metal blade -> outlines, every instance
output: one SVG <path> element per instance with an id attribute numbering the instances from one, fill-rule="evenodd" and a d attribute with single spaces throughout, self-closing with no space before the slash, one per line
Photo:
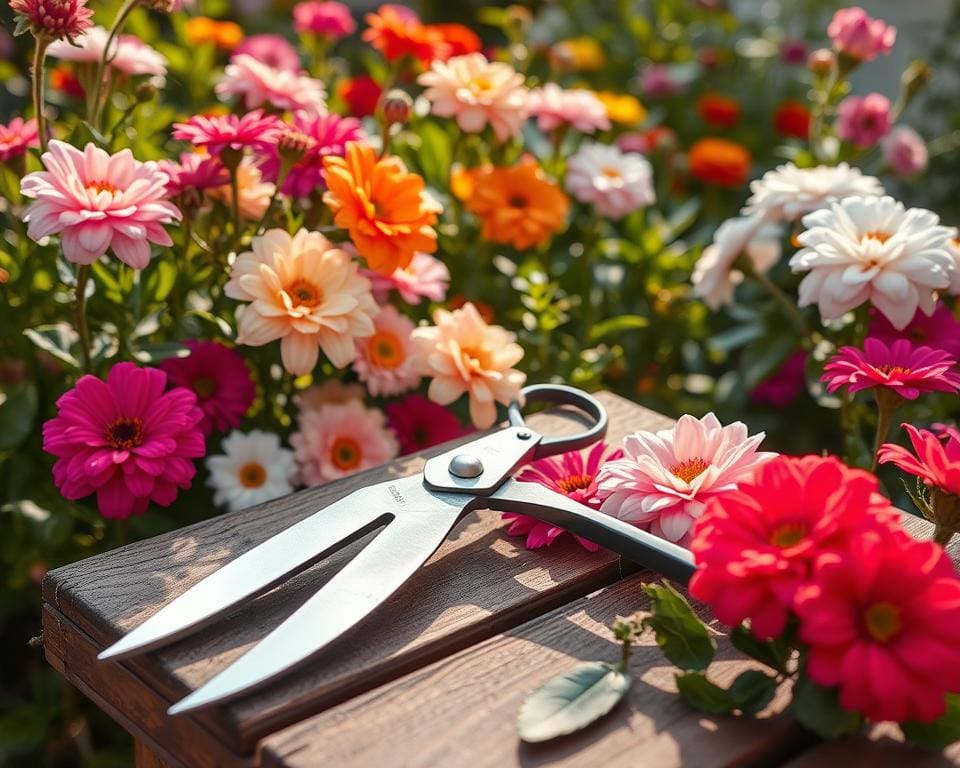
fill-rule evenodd
<path id="1" fill-rule="evenodd" d="M 465 504 L 472 501 L 472 497 L 427 491 L 420 475 L 387 485 L 394 501 L 401 509 L 383 531 L 318 592 L 252 649 L 197 690 L 169 708 L 168 714 L 178 714 L 237 696 L 278 676 L 322 649 L 365 617 L 399 588 L 436 550 L 462 514 Z M 381 486 L 357 492 L 359 504 L 382 507 Z"/>
<path id="2" fill-rule="evenodd" d="M 194 631 L 231 608 L 270 589 L 292 572 L 300 569 L 364 535 L 386 521 L 398 508 L 387 489 L 392 483 L 388 482 L 350 494 L 277 534 L 223 566 L 200 581 L 98 655 L 101 660 L 123 657 L 168 643 Z"/>

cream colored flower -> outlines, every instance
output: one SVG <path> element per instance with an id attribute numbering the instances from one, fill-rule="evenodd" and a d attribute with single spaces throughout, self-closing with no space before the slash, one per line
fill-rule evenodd
<path id="1" fill-rule="evenodd" d="M 237 170 L 237 179 L 239 195 L 239 211 L 241 218 L 250 221 L 258 221 L 266 211 L 276 190 L 275 184 L 262 181 L 262 172 L 250 156 L 243 159 Z M 229 184 L 221 187 L 213 188 L 207 192 L 210 196 L 223 201 L 228 207 L 232 205 L 232 190 Z"/>
<path id="2" fill-rule="evenodd" d="M 290 373 L 301 375 L 311 372 L 317 363 L 319 346 L 336 368 L 341 368 L 353 361 L 355 353 L 354 339 L 374 333 L 373 317 L 380 311 L 371 294 L 369 281 L 358 274 L 358 267 L 348 254 L 332 245 L 322 234 L 301 229 L 292 238 L 285 230 L 273 229 L 252 240 L 252 250 L 238 256 L 224 291 L 230 298 L 250 302 L 239 316 L 237 343 L 258 347 L 280 338 L 283 365 Z"/>
<path id="3" fill-rule="evenodd" d="M 515 335 L 498 326 L 486 324 L 473 304 L 467 302 L 462 308 L 454 311 L 437 310 L 434 315 L 435 326 L 416 328 L 412 334 L 416 357 L 415 365 L 421 374 L 432 379 L 428 393 L 430 400 L 446 406 L 468 392 L 471 419 L 476 426 L 482 428 L 491 426 L 496 419 L 496 402 L 506 405 L 517 398 L 527 375 L 512 367 L 523 358 L 523 350 L 515 341 Z"/>
<path id="4" fill-rule="evenodd" d="M 742 254 L 749 259 L 754 269 L 762 273 L 768 271 L 780 258 L 781 248 L 780 241 L 781 235 L 779 227 L 766 222 L 758 215 L 728 219 L 717 230 L 712 244 L 704 249 L 694 268 L 692 279 L 695 295 L 703 300 L 713 310 L 733 302 L 735 287 L 743 281 L 744 275 L 734 264 Z"/>
<path id="5" fill-rule="evenodd" d="M 866 196 L 883 195 L 884 189 L 877 178 L 865 175 L 857 168 L 841 163 L 835 167 L 819 166 L 812 168 L 798 168 L 794 163 L 787 163 L 765 173 L 761 179 L 752 181 L 750 186 L 752 194 L 743 210 L 746 215 L 758 213 L 770 222 L 794 221 L 807 214 L 826 207 L 832 202 L 852 196 Z"/>

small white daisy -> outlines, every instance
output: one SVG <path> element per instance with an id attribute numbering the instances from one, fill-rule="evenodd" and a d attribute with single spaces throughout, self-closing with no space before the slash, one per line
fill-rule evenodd
<path id="1" fill-rule="evenodd" d="M 594 205 L 601 216 L 617 219 L 655 202 L 655 194 L 652 184 L 652 171 L 650 163 L 639 153 L 624 153 L 615 146 L 608 146 L 595 143 L 585 143 L 569 160 L 565 187 L 580 202 Z"/>
<path id="2" fill-rule="evenodd" d="M 957 266 L 949 250 L 953 229 L 939 225 L 939 216 L 925 209 L 907 209 L 892 197 L 850 197 L 806 216 L 802 223 L 807 229 L 797 237 L 804 248 L 792 257 L 790 265 L 794 272 L 808 272 L 799 286 L 799 306 L 818 304 L 823 320 L 834 320 L 869 300 L 899 331 L 908 325 L 919 307 L 927 316 L 933 313 L 937 299 L 936 291 L 948 288 Z"/>
<path id="3" fill-rule="evenodd" d="M 293 450 L 281 448 L 279 436 L 259 430 L 253 430 L 246 434 L 234 429 L 221 443 L 225 454 L 209 456 L 205 461 L 209 474 L 207 484 L 215 490 L 214 501 L 217 505 L 226 504 L 232 512 L 277 498 L 292 492 L 296 470 Z"/>
<path id="4" fill-rule="evenodd" d="M 853 196 L 878 196 L 884 194 L 884 189 L 877 178 L 865 175 L 857 168 L 841 163 L 835 167 L 823 166 L 802 169 L 790 162 L 765 173 L 761 179 L 752 181 L 750 186 L 752 194 L 743 210 L 746 215 L 759 213 L 768 221 L 794 221 L 807 214 L 826 207 L 829 203 Z"/>

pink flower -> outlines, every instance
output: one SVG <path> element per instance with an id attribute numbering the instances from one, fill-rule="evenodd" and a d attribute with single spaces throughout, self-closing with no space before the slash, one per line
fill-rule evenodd
<path id="1" fill-rule="evenodd" d="M 547 83 L 542 87 L 531 90 L 527 100 L 527 114 L 537 117 L 537 124 L 540 130 L 546 132 L 568 125 L 583 133 L 592 133 L 597 130 L 608 130 L 611 126 L 603 102 L 591 91 L 583 89 L 564 89 L 554 83 Z"/>
<path id="2" fill-rule="evenodd" d="M 17 16 L 17 35 L 22 28 L 29 29 L 35 37 L 51 40 L 66 38 L 71 40 L 81 34 L 92 26 L 93 10 L 86 7 L 86 0 L 10 0 L 9 7 Z"/>
<path id="3" fill-rule="evenodd" d="M 365 408 L 360 401 L 353 400 L 343 404 L 326 404 L 317 409 L 302 412 L 299 416 L 299 431 L 290 436 L 290 440 L 303 482 L 308 485 L 315 485 L 382 464 L 397 455 L 397 442 L 393 435 L 385 426 L 384 414 L 378 410 Z"/>
<path id="4" fill-rule="evenodd" d="M 294 47 L 282 36 L 275 34 L 257 34 L 247 37 L 231 52 L 231 56 L 248 55 L 271 68 L 284 71 L 299 72 L 301 68 L 301 63 L 299 55 Z"/>
<path id="5" fill-rule="evenodd" d="M 325 111 L 325 89 L 323 83 L 304 74 L 273 68 L 246 54 L 231 58 L 222 78 L 215 87 L 216 94 L 222 98 L 240 95 L 246 108 L 251 109 L 267 104 L 281 111 L 302 109 L 314 112 Z"/>
<path id="6" fill-rule="evenodd" d="M 275 184 L 263 181 L 261 169 L 252 157 L 246 156 L 237 168 L 237 181 L 239 197 L 239 212 L 242 219 L 249 221 L 259 221 L 266 211 L 276 191 Z M 209 194 L 212 198 L 222 200 L 227 207 L 232 206 L 233 192 L 232 187 L 229 184 L 209 190 Z"/>
<path id="7" fill-rule="evenodd" d="M 907 339 L 917 346 L 925 346 L 944 351 L 955 359 L 960 360 L 960 323 L 948 307 L 938 302 L 933 313 L 929 316 L 919 309 L 904 330 L 897 330 L 889 320 L 878 310 L 871 308 L 868 335 L 890 345 L 901 339 Z"/>
<path id="8" fill-rule="evenodd" d="M 294 27 L 299 34 L 310 34 L 331 39 L 337 39 L 352 34 L 356 29 L 356 23 L 351 14 L 349 7 L 339 2 L 323 2 L 313 1 L 297 3 L 293 9 Z"/>
<path id="9" fill-rule="evenodd" d="M 320 384 L 315 384 L 293 396 L 293 401 L 301 411 L 310 410 L 317 410 L 323 405 L 332 403 L 337 404 L 343 404 L 353 400 L 362 401 L 365 395 L 364 387 L 357 383 L 345 383 L 338 379 L 329 379 Z"/>
<path id="10" fill-rule="evenodd" d="M 709 605 L 720 621 L 734 628 L 749 618 L 753 635 L 763 639 L 777 637 L 783 632 L 798 591 L 806 583 L 815 559 L 825 551 L 848 546 L 849 541 L 870 526 L 890 526 L 897 518 L 897 512 L 879 492 L 876 477 L 864 471 L 849 468 L 834 457 L 808 456 L 798 457 L 781 456 L 761 466 L 750 481 L 741 483 L 738 490 L 712 498 L 695 528 L 691 545 L 698 567 L 690 583 L 690 594 Z"/>
<path id="11" fill-rule="evenodd" d="M 26 121 L 19 117 L 14 117 L 7 126 L 0 124 L 0 162 L 5 163 L 12 159 L 23 156 L 29 148 L 39 147 L 38 132 L 36 120 L 32 118 Z"/>
<path id="12" fill-rule="evenodd" d="M 415 453 L 462 436 L 469 433 L 450 410 L 433 402 L 419 394 L 412 394 L 402 399 L 390 402 L 385 407 L 389 427 L 398 439 L 401 455 Z"/>
<path id="13" fill-rule="evenodd" d="M 127 75 L 155 75 L 162 76 L 166 74 L 166 58 L 133 35 L 119 35 L 112 45 L 109 63 L 112 68 Z M 93 26 L 74 41 L 60 40 L 52 43 L 47 50 L 48 55 L 59 59 L 84 63 L 95 63 L 101 60 L 109 35 L 108 31 L 100 26 Z"/>
<path id="14" fill-rule="evenodd" d="M 624 457 L 603 465 L 598 478 L 601 511 L 675 542 L 688 541 L 691 524 L 702 515 L 707 501 L 714 496 L 734 490 L 739 482 L 749 479 L 758 466 L 778 455 L 756 450 L 765 435 L 761 433 L 749 437 L 746 425 L 739 421 L 723 427 L 714 414 L 710 413 L 701 419 L 688 415 L 682 416 L 673 428 L 655 433 L 642 431 L 630 435 L 623 441 Z"/>
<path id="15" fill-rule="evenodd" d="M 416 387 L 420 381 L 420 375 L 413 365 L 413 349 L 411 334 L 415 326 L 411 320 L 397 311 L 392 305 L 384 305 L 374 319 L 374 333 L 366 338 L 356 339 L 356 355 L 353 365 L 360 381 L 364 382 L 371 395 L 378 396 L 396 395 Z"/>
<path id="16" fill-rule="evenodd" d="M 312 192 L 326 188 L 323 158 L 329 156 L 343 157 L 346 153 L 346 143 L 353 141 L 366 141 L 366 136 L 358 120 L 351 117 L 342 117 L 333 113 L 318 114 L 299 110 L 294 116 L 292 127 L 306 138 L 306 150 L 301 157 L 289 170 L 281 189 L 283 193 L 291 197 L 308 197 Z M 275 181 L 280 167 L 280 149 L 275 145 L 267 154 L 262 167 L 265 177 Z"/>
<path id="17" fill-rule="evenodd" d="M 168 175 L 167 192 L 170 197 L 177 197 L 186 193 L 190 194 L 229 184 L 229 174 L 218 158 L 195 152 L 189 152 L 181 154 L 179 163 L 172 160 L 160 160 L 157 166 Z"/>
<path id="18" fill-rule="evenodd" d="M 781 43 L 780 50 L 780 56 L 782 61 L 789 65 L 800 66 L 805 64 L 807 60 L 808 52 L 806 41 L 798 38 L 787 38 Z"/>
<path id="19" fill-rule="evenodd" d="M 187 141 L 197 146 L 206 147 L 211 154 L 218 155 L 226 148 L 241 151 L 248 147 L 256 151 L 262 151 L 274 144 L 278 138 L 282 124 L 274 115 L 264 115 L 263 111 L 258 109 L 238 117 L 232 114 L 224 115 L 195 115 L 185 122 L 175 123 L 173 127 L 172 138 Z"/>
<path id="20" fill-rule="evenodd" d="M 535 461 L 516 476 L 518 481 L 539 483 L 584 505 L 592 504 L 597 492 L 597 476 L 601 466 L 604 462 L 621 458 L 623 452 L 619 449 L 611 450 L 605 443 L 598 443 L 592 447 L 586 455 L 579 450 Z M 550 545 L 564 533 L 564 529 L 543 522 L 533 517 L 517 513 L 503 513 L 502 519 L 513 521 L 507 531 L 508 535 L 525 535 L 527 549 L 535 549 Z M 574 538 L 589 552 L 599 551 L 599 546 L 574 534 Z"/>
<path id="21" fill-rule="evenodd" d="M 895 173 L 901 176 L 911 176 L 925 170 L 927 166 L 929 157 L 926 144 L 917 132 L 907 126 L 897 126 L 883 140 L 882 147 L 883 155 L 885 160 Z"/>
<path id="22" fill-rule="evenodd" d="M 187 357 L 170 358 L 161 362 L 160 367 L 167 375 L 171 385 L 186 388 L 194 392 L 203 415 L 200 426 L 206 435 L 213 431 L 222 432 L 238 427 L 254 401 L 255 393 L 253 380 L 244 359 L 233 349 L 217 342 L 191 340 L 184 342 L 190 353 Z"/>
<path id="23" fill-rule="evenodd" d="M 145 512 L 150 502 L 167 507 L 173 502 L 180 488 L 188 488 L 196 471 L 191 460 L 204 454 L 204 436 L 198 425 L 203 415 L 192 392 L 180 387 L 164 392 L 168 376 L 158 369 L 138 367 L 131 363 L 119 363 L 112 367 L 105 382 L 92 375 L 81 376 L 74 388 L 57 400 L 58 415 L 43 425 L 43 449 L 57 457 L 53 470 L 54 480 L 61 493 L 70 500 L 77 500 L 96 492 L 100 513 L 107 518 L 124 518 Z"/>
<path id="24" fill-rule="evenodd" d="M 860 7 L 854 6 L 836 11 L 826 31 L 838 52 L 857 61 L 871 61 L 880 55 L 887 55 L 892 48 L 896 39 L 896 28 L 870 16 Z"/>
<path id="25" fill-rule="evenodd" d="M 138 162 L 127 148 L 112 156 L 90 142 L 82 151 L 64 142 L 53 140 L 41 158 L 46 170 L 28 174 L 20 183 L 23 196 L 35 199 L 23 213 L 30 237 L 35 240 L 54 234 L 61 234 L 61 246 L 66 260 L 88 265 L 111 249 L 120 260 L 136 269 L 143 269 L 150 260 L 150 243 L 171 246 L 173 241 L 162 225 L 181 218 L 181 213 L 173 204 L 165 200 L 168 177 L 155 162 Z"/>
<path id="26" fill-rule="evenodd" d="M 433 302 L 442 302 L 446 297 L 450 282 L 450 272 L 443 262 L 427 253 L 416 252 L 407 267 L 396 269 L 389 277 L 368 269 L 361 271 L 371 282 L 374 296 L 379 304 L 386 303 L 389 292 L 395 289 L 403 300 L 410 305 L 419 305 L 423 297 Z"/>
<path id="27" fill-rule="evenodd" d="M 960 439 L 948 431 L 941 436 L 905 423 L 901 425 L 907 432 L 916 455 L 912 454 L 904 447 L 890 443 L 884 444 L 878 454 L 879 463 L 891 463 L 903 470 L 918 477 L 930 487 L 940 489 L 949 494 L 960 496 Z"/>
<path id="28" fill-rule="evenodd" d="M 641 90 L 646 98 L 664 98 L 679 94 L 683 88 L 675 78 L 669 65 L 654 64 L 644 69 L 640 77 Z"/>
<path id="29" fill-rule="evenodd" d="M 821 380 L 826 383 L 828 392 L 834 392 L 845 386 L 851 394 L 866 389 L 878 387 L 886 388 L 906 399 L 914 400 L 922 393 L 935 391 L 948 392 L 960 392 L 960 375 L 954 371 L 957 361 L 946 352 L 924 346 L 914 346 L 908 339 L 900 339 L 888 345 L 878 339 L 868 337 L 864 342 L 864 349 L 849 346 L 843 347 L 826 364 Z"/>
<path id="30" fill-rule="evenodd" d="M 807 356 L 803 350 L 797 350 L 787 359 L 779 369 L 758 384 L 750 393 L 751 402 L 766 404 L 778 409 L 785 408 L 796 400 L 806 389 L 805 371 Z"/>
<path id="31" fill-rule="evenodd" d="M 937 543 L 916 541 L 904 531 L 878 532 L 859 537 L 842 552 L 824 553 L 817 561 L 810 584 L 800 590 L 794 607 L 800 619 L 799 636 L 810 647 L 807 659 L 807 673 L 814 682 L 839 689 L 839 702 L 843 708 L 860 712 L 873 721 L 933 721 L 945 712 L 945 694 L 960 691 L 960 584 L 952 563 Z"/>
<path id="32" fill-rule="evenodd" d="M 891 125 L 890 116 L 891 105 L 888 98 L 878 93 L 871 93 L 864 97 L 849 96 L 842 101 L 837 109 L 837 133 L 840 138 L 850 142 L 860 149 L 871 147 L 890 132 Z"/>

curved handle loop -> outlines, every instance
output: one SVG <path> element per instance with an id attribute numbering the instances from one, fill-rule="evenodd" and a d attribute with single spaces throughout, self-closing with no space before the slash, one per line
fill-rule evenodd
<path id="1" fill-rule="evenodd" d="M 556 384 L 537 384 L 521 388 L 521 396 L 525 402 L 548 402 L 560 405 L 571 405 L 593 417 L 595 423 L 582 433 L 568 436 L 544 437 L 537 446 L 532 458 L 537 459 L 558 454 L 582 449 L 604 439 L 608 425 L 608 415 L 602 404 L 589 394 L 573 387 Z M 519 402 L 512 402 L 507 409 L 510 426 L 520 427 L 525 425 Z"/>

